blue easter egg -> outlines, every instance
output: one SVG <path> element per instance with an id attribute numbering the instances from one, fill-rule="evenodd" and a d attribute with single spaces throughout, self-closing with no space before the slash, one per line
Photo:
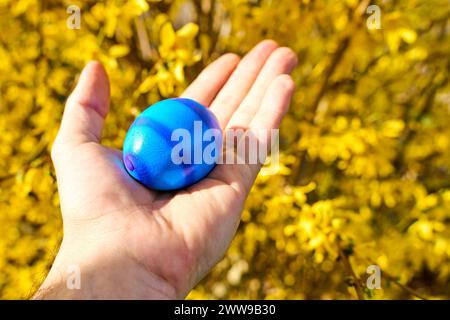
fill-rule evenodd
<path id="1" fill-rule="evenodd" d="M 219 158 L 222 145 L 222 135 L 220 127 L 216 118 L 207 108 L 192 100 L 183 98 L 162 100 L 148 108 L 137 117 L 127 132 L 123 147 L 123 162 L 128 173 L 135 179 L 147 187 L 156 190 L 173 190 L 183 188 L 198 182 L 210 173 Z"/>

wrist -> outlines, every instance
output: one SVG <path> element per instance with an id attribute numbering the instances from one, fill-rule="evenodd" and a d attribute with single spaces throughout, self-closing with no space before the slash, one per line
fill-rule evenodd
<path id="1" fill-rule="evenodd" d="M 181 298 L 174 288 L 166 281 L 145 268 L 145 266 L 129 259 L 118 250 L 105 246 L 96 250 L 90 247 L 88 251 L 79 246 L 68 245 L 64 242 L 47 277 L 35 295 L 33 299 L 176 299 Z"/>

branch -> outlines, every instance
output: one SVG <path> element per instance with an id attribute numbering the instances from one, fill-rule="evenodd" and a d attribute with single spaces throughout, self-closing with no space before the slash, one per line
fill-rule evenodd
<path id="1" fill-rule="evenodd" d="M 437 92 L 448 83 L 448 79 L 449 78 L 445 77 L 437 83 L 433 84 L 433 81 L 437 73 L 435 73 L 430 82 L 429 86 L 423 88 L 429 90 L 426 96 L 422 107 L 417 115 L 413 120 L 416 122 L 420 122 L 423 118 L 426 115 L 432 110 Z M 417 134 L 417 130 L 407 130 L 403 138 L 397 155 L 393 162 L 394 165 L 399 171 L 404 160 L 405 152 L 407 147 L 411 142 Z M 408 112 L 406 112 L 405 117 L 405 122 L 409 120 L 408 117 Z"/>
<path id="2" fill-rule="evenodd" d="M 384 270 L 382 270 L 382 275 L 386 278 L 391 281 L 399 287 L 405 291 L 418 298 L 422 300 L 429 300 L 423 296 L 415 291 L 415 290 L 407 286 L 400 283 L 398 279 L 398 277 L 395 277 L 386 271 Z M 378 265 L 373 261 L 369 261 L 369 263 L 373 265 Z"/>
<path id="3" fill-rule="evenodd" d="M 385 277 L 391 281 L 399 287 L 405 291 L 406 291 L 412 295 L 422 300 L 428 300 L 428 299 L 418 293 L 413 289 L 407 286 L 402 284 L 398 281 L 397 277 L 394 277 L 385 271 L 383 269 L 382 273 Z"/>
<path id="4" fill-rule="evenodd" d="M 356 274 L 352 266 L 347 254 L 343 251 L 340 243 L 338 243 L 339 256 L 343 262 L 344 266 L 349 274 L 350 274 L 354 281 L 354 286 L 359 300 L 364 300 L 364 288 L 359 278 Z"/>
<path id="5" fill-rule="evenodd" d="M 336 69 L 350 45 L 352 36 L 361 26 L 366 9 L 370 2 L 369 0 L 362 0 L 358 6 L 354 10 L 352 16 L 354 17 L 352 26 L 348 28 L 346 33 L 341 39 L 336 50 L 331 57 L 319 90 L 318 93 L 314 99 L 312 105 L 311 122 L 315 117 L 319 104 L 325 94 L 328 90 L 330 80 Z M 294 179 L 294 183 L 300 183 L 302 176 L 303 170 L 305 163 L 307 152 L 304 150 L 299 153 L 298 157 L 299 161 L 293 175 Z"/>

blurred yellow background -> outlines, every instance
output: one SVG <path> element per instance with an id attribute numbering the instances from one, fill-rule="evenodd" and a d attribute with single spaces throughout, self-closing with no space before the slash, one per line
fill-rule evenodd
<path id="1" fill-rule="evenodd" d="M 189 298 L 371 299 L 388 298 L 450 298 L 450 87 L 449 83 L 450 55 L 449 0 L 360 1 L 308 0 L 110 0 L 104 1 L 0 0 L 0 299 L 28 298 L 44 278 L 58 248 L 62 235 L 57 189 L 49 151 L 59 125 L 65 101 L 85 63 L 92 59 L 100 60 L 106 67 L 112 83 L 112 106 L 107 121 L 103 143 L 121 149 L 125 133 L 133 119 L 149 105 L 163 98 L 177 96 L 204 66 L 222 53 L 229 51 L 243 54 L 261 39 L 270 38 L 292 48 L 299 56 L 299 65 L 294 73 L 297 89 L 291 109 L 281 128 L 281 162 L 275 171 L 262 170 L 247 202 L 237 236 L 224 258 L 191 293 Z M 370 279 L 370 264 L 381 268 L 381 289 L 371 289 L 367 284 Z"/>

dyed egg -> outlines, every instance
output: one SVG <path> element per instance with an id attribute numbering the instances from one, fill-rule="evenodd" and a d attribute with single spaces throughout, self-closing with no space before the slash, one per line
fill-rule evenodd
<path id="1" fill-rule="evenodd" d="M 139 182 L 149 188 L 157 190 L 173 190 L 183 188 L 193 184 L 207 176 L 215 166 L 220 155 L 222 144 L 222 134 L 217 119 L 207 108 L 192 100 L 183 98 L 162 100 L 148 108 L 137 117 L 127 132 L 123 147 L 123 162 L 128 173 Z"/>

